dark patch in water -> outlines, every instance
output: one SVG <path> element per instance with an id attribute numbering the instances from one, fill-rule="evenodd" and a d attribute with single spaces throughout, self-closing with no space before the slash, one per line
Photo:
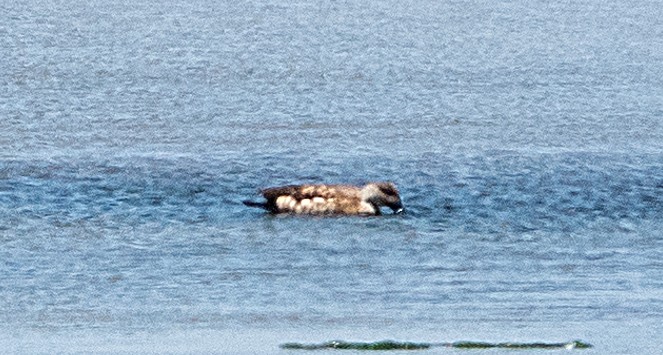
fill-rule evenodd
<path id="1" fill-rule="evenodd" d="M 282 344 L 280 348 L 292 350 L 314 350 L 327 349 L 350 350 L 375 350 L 379 351 L 392 350 L 419 350 L 431 348 L 431 344 L 423 343 L 401 342 L 392 341 L 386 340 L 388 341 L 370 342 L 371 343 L 360 342 L 331 341 L 319 344 L 310 344 L 290 343 Z"/>
<path id="2" fill-rule="evenodd" d="M 547 349 L 551 350 L 562 349 L 570 350 L 575 349 L 586 349 L 594 347 L 590 344 L 579 340 L 561 343 L 547 343 L 541 342 L 525 343 L 511 342 L 497 343 L 466 341 L 453 342 L 449 343 L 425 343 L 387 341 L 369 342 L 359 342 L 331 341 L 318 344 L 286 343 L 281 345 L 281 348 L 291 350 L 317 350 L 326 349 L 349 350 L 373 350 L 377 351 L 394 350 L 421 350 L 433 347 L 446 347 L 462 349 L 490 349 L 494 348 L 507 349 L 519 349 L 523 350 L 530 349 Z"/>

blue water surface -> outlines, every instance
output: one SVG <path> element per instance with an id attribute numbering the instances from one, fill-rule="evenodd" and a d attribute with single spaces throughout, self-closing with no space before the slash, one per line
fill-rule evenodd
<path id="1" fill-rule="evenodd" d="M 663 26 L 663 8 L 657 2 L 591 1 L 424 1 L 420 2 L 312 1 L 55 1 L 31 0 L 0 5 L 0 231 L 0 347 L 11 353 L 287 353 L 277 345 L 288 342 L 407 340 L 427 342 L 474 341 L 558 342 L 580 339 L 593 344 L 592 354 L 660 353 L 663 318 Z M 362 183 L 375 180 L 393 180 L 401 191 L 407 214 L 364 218 L 271 216 L 241 204 L 261 187 L 295 183 Z M 449 353 L 453 350 L 435 347 L 425 353 Z"/>

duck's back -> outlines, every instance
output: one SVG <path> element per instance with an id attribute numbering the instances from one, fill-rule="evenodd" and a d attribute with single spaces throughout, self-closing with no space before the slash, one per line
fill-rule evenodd
<path id="1" fill-rule="evenodd" d="M 269 210 L 275 213 L 318 214 L 376 214 L 375 208 L 361 199 L 361 189 L 355 186 L 343 185 L 289 185 L 287 186 L 275 187 L 262 190 L 262 194 L 266 199 Z"/>

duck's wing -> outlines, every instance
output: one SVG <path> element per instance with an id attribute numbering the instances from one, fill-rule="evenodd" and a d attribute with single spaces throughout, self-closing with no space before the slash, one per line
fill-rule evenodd
<path id="1" fill-rule="evenodd" d="M 292 196 L 293 198 L 300 195 L 302 186 L 300 185 L 286 185 L 288 186 L 283 186 L 266 188 L 261 190 L 263 197 L 269 201 L 274 201 L 280 196 Z"/>
<path id="2" fill-rule="evenodd" d="M 306 199 L 311 199 L 317 197 L 321 197 L 325 199 L 334 198 L 349 198 L 357 196 L 360 190 L 358 187 L 346 185 L 289 185 L 285 186 L 272 187 L 261 190 L 262 195 L 269 201 L 275 200 L 281 196 L 289 196 L 298 201 Z"/>
<path id="3" fill-rule="evenodd" d="M 289 196 L 297 200 L 310 199 L 317 197 L 328 199 L 329 198 L 348 197 L 357 195 L 360 190 L 358 187 L 347 185 L 324 185 L 290 185 L 278 187 L 268 188 L 261 191 L 264 197 L 269 200 L 278 198 L 280 196 Z"/>

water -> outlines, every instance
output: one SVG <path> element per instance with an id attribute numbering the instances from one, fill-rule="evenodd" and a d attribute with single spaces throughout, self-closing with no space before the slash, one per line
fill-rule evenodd
<path id="1" fill-rule="evenodd" d="M 586 353 L 662 353 L 663 315 L 663 79 L 663 10 L 657 2 L 589 1 L 579 2 L 507 1 L 341 2 L 93 1 L 30 1 L 0 5 L 0 331 L 0 344 L 6 351 L 24 353 L 278 353 L 281 342 L 320 342 L 329 340 L 488 341 L 553 342 L 581 339 L 596 345 Z M 399 185 L 408 214 L 375 218 L 299 218 L 270 216 L 240 204 L 260 187 L 299 182 L 363 182 L 388 179 Z M 430 349 L 426 353 L 454 353 L 449 349 Z"/>

